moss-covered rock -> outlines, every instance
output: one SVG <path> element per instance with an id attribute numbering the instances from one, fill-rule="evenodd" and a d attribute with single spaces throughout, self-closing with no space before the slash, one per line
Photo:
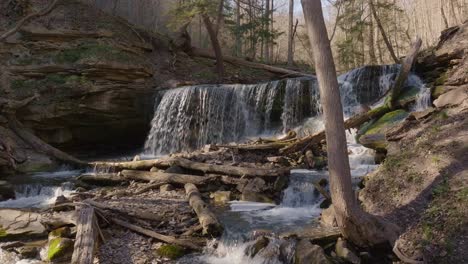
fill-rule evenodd
<path id="1" fill-rule="evenodd" d="M 367 123 L 363 125 L 359 131 L 358 136 L 358 141 L 365 146 L 371 148 L 378 150 L 386 149 L 387 143 L 385 134 L 389 129 L 396 125 L 405 120 L 409 113 L 404 110 L 399 109 L 388 113 L 384 115 L 378 119 Z"/>
<path id="2" fill-rule="evenodd" d="M 165 244 L 167 245 L 162 245 L 161 247 L 157 249 L 157 254 L 160 256 L 174 260 L 179 258 L 185 255 L 186 254 L 186 250 L 182 247 L 177 245 L 173 245 Z"/>
<path id="3" fill-rule="evenodd" d="M 47 256 L 47 260 L 52 262 L 65 261 L 71 258 L 73 251 L 74 241 L 71 239 L 59 237 L 55 237 L 57 238 L 50 239 L 48 245 Z"/>
<path id="4" fill-rule="evenodd" d="M 22 241 L 45 237 L 48 236 L 44 227 L 40 222 L 41 218 L 40 214 L 33 212 L 11 209 L 0 209 L 0 241 L 15 241 L 20 240 Z"/>

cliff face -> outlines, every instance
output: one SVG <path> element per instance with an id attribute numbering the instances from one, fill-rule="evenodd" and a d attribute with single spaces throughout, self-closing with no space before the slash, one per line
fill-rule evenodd
<path id="1" fill-rule="evenodd" d="M 66 150 L 129 146 L 136 149 L 143 144 L 153 112 L 153 96 L 159 88 L 170 88 L 186 84 L 214 82 L 217 78 L 212 60 L 191 57 L 182 52 L 175 51 L 169 39 L 160 35 L 153 35 L 137 28 L 125 20 L 107 14 L 95 7 L 78 1 L 66 0 L 60 2 L 50 14 L 37 18 L 26 24 L 15 34 L 0 44 L 0 98 L 19 101 L 37 95 L 36 99 L 16 111 L 16 119 L 47 143 Z M 23 165 L 25 171 L 48 168 L 53 163 L 48 157 L 36 152 L 13 133 L 0 106 L 0 166 L 4 168 L 14 160 Z M 51 1 L 39 0 L 17 0 L 0 2 L 0 32 L 4 32 L 17 24 L 20 19 L 47 6 Z M 258 70 L 251 70 L 227 65 L 227 82 L 254 82 L 271 79 L 275 76 Z M 45 166 L 38 165 L 32 160 L 45 161 Z M 32 168 L 26 164 L 30 161 L 35 164 Z"/>

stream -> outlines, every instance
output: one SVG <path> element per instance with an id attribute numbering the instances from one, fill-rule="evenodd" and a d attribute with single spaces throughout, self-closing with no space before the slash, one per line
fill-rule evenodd
<path id="1" fill-rule="evenodd" d="M 253 85 L 206 85 L 186 87 L 169 90 L 156 98 L 155 115 L 141 156 L 147 158 L 200 148 L 207 144 L 241 142 L 247 138 L 268 135 L 280 135 L 292 128 L 300 135 L 310 134 L 323 128 L 317 81 L 313 79 L 298 78 Z M 288 186 L 283 192 L 279 205 L 238 201 L 233 201 L 224 207 L 216 207 L 215 211 L 226 230 L 219 241 L 213 240 L 205 249 L 203 253 L 189 255 L 180 259 L 178 263 L 250 263 L 254 264 L 267 263 L 288 263 L 294 255 L 294 246 L 275 237 L 263 253 L 252 258 L 246 256 L 245 252 L 252 243 L 252 234 L 259 232 L 278 235 L 284 232 L 295 230 L 301 227 L 319 225 L 317 220 L 321 211 L 320 207 L 323 197 L 316 191 L 312 182 L 319 178 L 328 178 L 328 171 L 302 170 L 292 170 Z M 53 204 L 58 196 L 69 196 L 73 191 L 73 178 L 84 172 L 64 167 L 56 171 L 17 176 L 11 182 L 15 187 L 16 199 L 0 202 L 0 208 L 44 208 Z M 362 68 L 354 70 L 339 77 L 340 87 L 345 116 L 349 117 L 360 110 L 361 105 L 378 105 L 384 102 L 375 102 L 375 98 L 380 98 L 387 90 L 399 68 L 398 64 L 371 68 Z M 347 131 L 349 157 L 353 182 L 357 183 L 367 174 L 377 168 L 374 162 L 375 151 L 366 148 L 357 143 L 355 139 L 356 132 Z M 416 75 L 411 75 L 406 86 L 419 87 L 417 101 L 411 109 L 415 111 L 421 111 L 430 105 L 430 92 Z M 11 256 L 0 249 L 0 263 L 29 263 Z"/>

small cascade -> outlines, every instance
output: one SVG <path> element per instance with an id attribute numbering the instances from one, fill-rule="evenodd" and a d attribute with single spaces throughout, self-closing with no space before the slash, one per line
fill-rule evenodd
<path id="1" fill-rule="evenodd" d="M 68 170 L 67 168 L 63 168 L 62 170 L 51 172 L 40 173 L 18 177 L 18 182 L 13 182 L 15 187 L 15 199 L 0 202 L 0 208 L 43 208 L 53 204 L 58 196 L 62 196 L 69 197 L 73 190 L 73 184 L 67 181 L 71 177 L 81 174 L 81 171 L 77 170 Z"/>

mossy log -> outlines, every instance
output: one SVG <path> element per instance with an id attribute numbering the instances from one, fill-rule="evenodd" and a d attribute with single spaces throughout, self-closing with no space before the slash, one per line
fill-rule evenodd
<path id="1" fill-rule="evenodd" d="M 84 206 L 79 209 L 79 215 L 77 223 L 77 231 L 73 254 L 71 264 L 92 264 L 94 257 L 94 253 L 96 246 L 99 230 L 97 219 L 95 213 L 94 208 L 90 206 Z"/>
<path id="2" fill-rule="evenodd" d="M 201 195 L 196 186 L 193 184 L 188 183 L 185 186 L 186 195 L 190 205 L 196 213 L 203 230 L 203 234 L 212 236 L 216 237 L 222 234 L 223 228 L 214 214 L 210 210 L 207 204 L 202 200 Z"/>
<path id="3" fill-rule="evenodd" d="M 150 182 L 161 183 L 167 183 L 180 185 L 184 185 L 188 183 L 197 184 L 204 184 L 214 177 L 198 176 L 172 173 L 158 172 L 141 171 L 135 170 L 123 170 L 121 173 L 124 179 L 137 180 Z"/>
<path id="4" fill-rule="evenodd" d="M 211 173 L 227 175 L 236 176 L 243 177 L 241 176 L 262 177 L 277 177 L 286 175 L 289 173 L 289 169 L 271 169 L 255 168 L 239 167 L 227 165 L 218 165 L 196 162 L 181 158 L 177 158 L 172 160 L 170 164 L 179 166 L 183 168 L 199 171 L 206 173 Z"/>

